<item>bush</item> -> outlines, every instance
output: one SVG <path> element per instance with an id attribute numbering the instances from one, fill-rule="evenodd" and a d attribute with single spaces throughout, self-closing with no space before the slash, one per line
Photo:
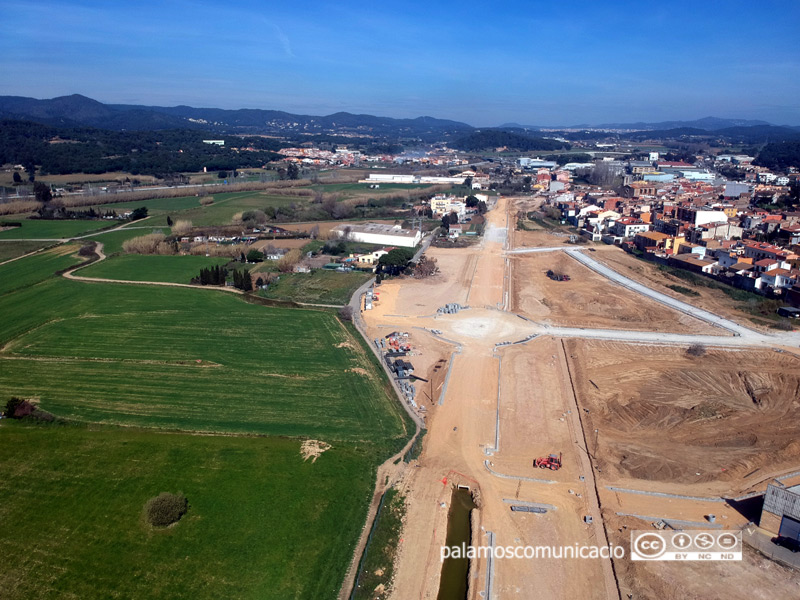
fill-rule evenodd
<path id="1" fill-rule="evenodd" d="M 177 236 L 183 236 L 189 233 L 193 226 L 192 222 L 189 220 L 177 220 L 172 227 L 172 235 Z"/>
<path id="2" fill-rule="evenodd" d="M 166 527 L 177 522 L 188 511 L 188 501 L 182 493 L 174 494 L 166 492 L 162 493 L 148 501 L 145 506 L 145 514 L 148 522 L 155 527 Z"/>
<path id="3" fill-rule="evenodd" d="M 338 314 L 340 319 L 344 321 L 353 321 L 353 311 L 352 307 L 348 305 L 349 306 L 344 306 L 340 308 Z"/>
<path id="4" fill-rule="evenodd" d="M 706 349 L 704 345 L 696 343 L 688 347 L 687 351 L 686 351 L 689 356 L 698 357 L 702 356 L 706 353 Z"/>
<path id="5" fill-rule="evenodd" d="M 212 197 L 205 197 L 200 200 L 200 204 L 203 206 L 207 206 L 213 204 L 214 200 Z"/>
<path id="6" fill-rule="evenodd" d="M 252 249 L 247 253 L 246 258 L 247 263 L 253 263 L 260 262 L 264 260 L 264 254 L 256 249 Z"/>
<path id="7" fill-rule="evenodd" d="M 8 400 L 4 412 L 5 418 L 17 418 L 16 414 L 19 407 L 26 403 L 25 401 L 17 397 L 13 397 Z"/>
<path id="8" fill-rule="evenodd" d="M 164 235 L 160 233 L 155 233 L 133 238 L 124 242 L 122 247 L 125 252 L 131 254 L 157 254 L 161 253 L 168 254 L 173 253 L 165 251 L 169 244 L 166 244 Z"/>

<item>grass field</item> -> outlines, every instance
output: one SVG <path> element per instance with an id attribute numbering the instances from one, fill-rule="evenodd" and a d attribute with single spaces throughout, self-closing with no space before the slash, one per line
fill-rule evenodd
<path id="1" fill-rule="evenodd" d="M 200 206 L 200 198 L 196 196 L 186 196 L 188 197 L 164 198 L 160 198 L 144 200 L 139 200 L 127 202 L 102 204 L 94 207 L 95 209 L 105 211 L 112 210 L 121 213 L 141 207 L 147 207 L 148 211 L 148 215 L 156 216 L 169 214 L 188 209 L 195 208 Z"/>
<path id="2" fill-rule="evenodd" d="M 93 240 L 103 243 L 103 252 L 108 256 L 117 253 L 122 252 L 122 244 L 129 239 L 154 233 L 162 233 L 165 235 L 170 235 L 170 228 L 165 225 L 162 227 L 155 226 L 138 229 L 156 220 L 150 219 L 134 229 L 128 228 L 107 232 L 101 232 L 86 239 Z"/>
<path id="3" fill-rule="evenodd" d="M 401 407 L 389 399 L 384 375 L 373 367 L 362 341 L 349 333 L 333 315 L 324 311 L 272 308 L 247 303 L 237 296 L 214 290 L 76 282 L 60 278 L 0 296 L 0 345 L 8 343 L 0 355 L 0 386 L 7 394 L 40 399 L 43 409 L 73 420 L 196 431 L 311 436 L 327 441 L 348 440 L 372 441 L 392 450 L 399 449 L 408 432 L 407 418 Z"/>
<path id="4" fill-rule="evenodd" d="M 386 589 L 392 581 L 394 572 L 394 560 L 397 551 L 405 513 L 405 504 L 404 497 L 394 488 L 390 488 L 385 494 L 381 511 L 373 530 L 368 549 L 362 560 L 361 569 L 354 596 L 354 600 L 370 600 L 375 597 L 375 590 L 379 585 Z"/>
<path id="5" fill-rule="evenodd" d="M 191 220 L 194 226 L 206 226 L 230 224 L 235 213 L 251 210 L 262 210 L 267 207 L 275 207 L 288 205 L 292 203 L 302 204 L 309 201 L 309 197 L 297 197 L 274 195 L 258 192 L 241 192 L 225 194 L 216 194 L 212 196 L 214 203 L 208 206 L 196 208 L 180 212 L 174 215 L 178 218 Z"/>
<path id="6" fill-rule="evenodd" d="M 84 259 L 79 257 L 75 254 L 81 246 L 76 243 L 64 245 L 0 266 L 0 296 L 16 290 L 36 284 L 53 276 L 55 272 L 81 263 Z M 0 315 L 0 322 L 4 321 Z"/>
<path id="7" fill-rule="evenodd" d="M 19 241 L 4 241 L 0 240 L 0 262 L 3 262 L 9 259 L 15 258 L 34 251 L 41 248 L 48 246 L 49 242 Z"/>
<path id="8" fill-rule="evenodd" d="M 260 294 L 267 298 L 300 302 L 342 305 L 348 303 L 354 291 L 374 275 L 357 271 L 346 273 L 324 270 L 315 270 L 310 273 L 293 273 L 280 275 L 280 280 L 269 285 L 269 289 Z"/>
<path id="9" fill-rule="evenodd" d="M 0 555 L 5 558 L 0 580 L 2 598 L 223 598 L 326 599 L 335 598 L 359 533 L 374 480 L 374 461 L 367 446 L 337 445 L 313 462 L 301 460 L 298 441 L 279 438 L 200 436 L 63 425 L 31 425 L 3 420 L 0 424 Z M 175 526 L 157 532 L 144 523 L 141 515 L 145 501 L 163 491 L 184 492 L 190 504 L 189 511 Z"/>
<path id="10" fill-rule="evenodd" d="M 78 275 L 114 280 L 172 282 L 189 284 L 192 278 L 197 276 L 202 268 L 218 265 L 223 265 L 230 261 L 226 258 L 198 256 L 171 256 L 122 254 L 94 264 L 79 271 Z"/>
<path id="11" fill-rule="evenodd" d="M 0 240 L 7 239 L 65 239 L 106 227 L 110 227 L 119 223 L 112 221 L 68 220 L 31 220 L 22 220 L 22 226 L 0 231 Z"/>
<path id="12" fill-rule="evenodd" d="M 244 192 L 218 193 L 207 196 L 215 202 L 204 207 L 200 203 L 201 198 L 194 196 L 131 201 L 130 202 L 103 204 L 94 208 L 105 210 L 114 210 L 120 213 L 140 207 L 147 207 L 149 215 L 156 219 L 151 219 L 154 225 L 166 225 L 166 215 L 172 216 L 173 220 L 182 219 L 190 220 L 196 226 L 206 226 L 230 224 L 233 216 L 237 213 L 255 209 L 262 210 L 268 206 L 276 207 L 290 204 L 307 202 L 310 198 L 306 197 L 283 196 L 270 194 L 265 191 L 248 191 Z"/>

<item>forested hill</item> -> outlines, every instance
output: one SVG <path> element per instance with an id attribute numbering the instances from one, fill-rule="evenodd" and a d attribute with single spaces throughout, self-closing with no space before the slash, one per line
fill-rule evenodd
<path id="1" fill-rule="evenodd" d="M 506 131 L 489 129 L 474 132 L 456 139 L 448 145 L 454 148 L 466 151 L 473 151 L 492 150 L 498 148 L 505 148 L 511 151 L 523 152 L 545 150 L 549 151 L 572 148 L 569 143 L 550 139 L 529 136 Z"/>
<path id="2" fill-rule="evenodd" d="M 81 95 L 74 95 L 42 100 L 16 96 L 0 96 L 0 118 L 33 121 L 49 125 L 66 126 L 88 126 L 102 129 L 125 130 L 197 129 L 210 132 L 263 134 L 268 133 L 298 133 L 319 134 L 356 133 L 402 137 L 438 135 L 472 130 L 471 126 L 460 122 L 430 117 L 420 117 L 413 119 L 400 119 L 342 112 L 324 116 L 302 115 L 273 110 L 251 109 L 230 110 L 213 108 L 197 108 L 186 106 L 166 107 L 135 105 L 105 104 Z"/>
<path id="3" fill-rule="evenodd" d="M 278 157 L 275 151 L 289 144 L 271 138 L 230 136 L 223 147 L 203 143 L 204 133 L 190 130 L 144 131 L 130 131 L 120 132 L 89 128 L 59 128 L 26 121 L 2 120 L 0 124 L 0 164 L 8 163 L 37 166 L 41 172 L 50 174 L 124 172 L 135 174 L 160 175 L 181 172 L 197 172 L 205 167 L 211 170 L 230 170 L 235 168 L 258 167 Z"/>

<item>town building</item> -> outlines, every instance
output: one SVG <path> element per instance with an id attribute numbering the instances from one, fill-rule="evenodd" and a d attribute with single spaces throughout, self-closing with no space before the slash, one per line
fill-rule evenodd
<path id="1" fill-rule="evenodd" d="M 331 230 L 339 237 L 347 240 L 386 246 L 413 247 L 417 246 L 423 237 L 419 230 L 405 230 L 399 225 L 393 225 L 374 223 L 339 224 Z"/>

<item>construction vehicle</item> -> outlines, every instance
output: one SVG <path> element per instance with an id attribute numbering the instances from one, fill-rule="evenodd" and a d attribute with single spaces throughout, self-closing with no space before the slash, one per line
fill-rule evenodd
<path id="1" fill-rule="evenodd" d="M 545 457 L 541 457 L 534 460 L 534 467 L 546 469 L 557 470 L 561 468 L 562 464 L 562 453 L 557 454 L 551 454 Z"/>

